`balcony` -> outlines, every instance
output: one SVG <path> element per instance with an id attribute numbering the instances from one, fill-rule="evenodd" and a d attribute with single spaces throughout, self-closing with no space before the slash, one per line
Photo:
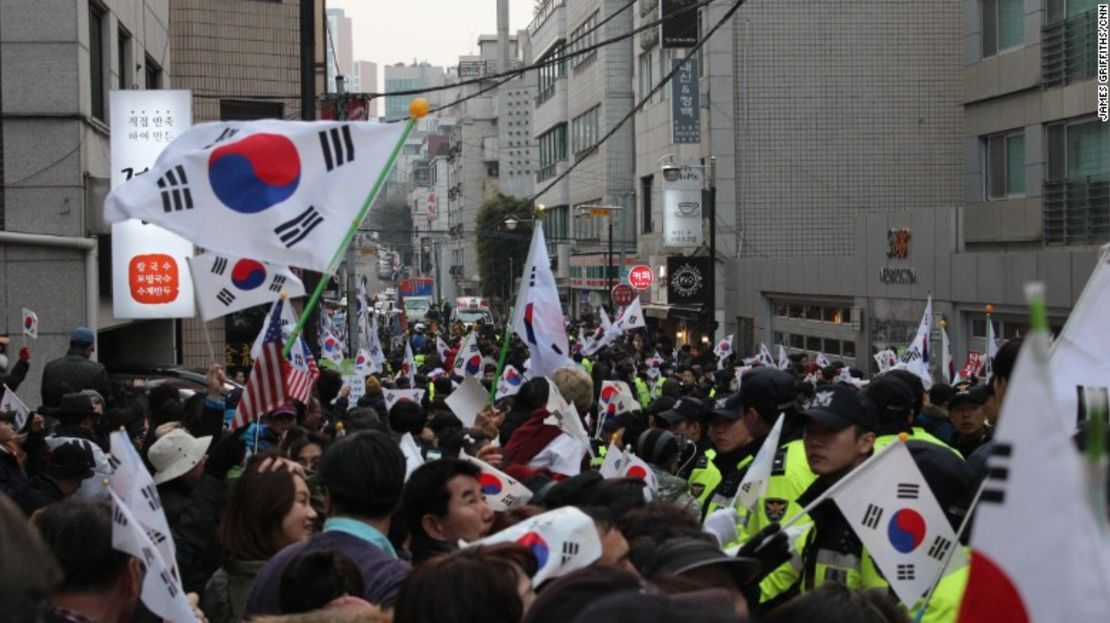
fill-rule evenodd
<path id="1" fill-rule="evenodd" d="M 1100 244 L 1110 240 L 1110 176 L 1086 177 L 1088 178 L 1046 181 L 1044 185 L 1043 230 L 1045 245 L 1087 245 Z"/>
<path id="2" fill-rule="evenodd" d="M 1045 87 L 1064 85 L 1094 77 L 1097 65 L 1097 10 L 1091 10 L 1074 17 L 1045 26 L 1042 32 L 1042 81 Z"/>

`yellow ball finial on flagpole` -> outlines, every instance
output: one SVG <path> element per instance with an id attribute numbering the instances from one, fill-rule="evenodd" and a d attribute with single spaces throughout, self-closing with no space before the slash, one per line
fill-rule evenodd
<path id="1" fill-rule="evenodd" d="M 993 313 L 993 305 L 987 304 L 985 307 L 985 311 L 988 315 L 989 314 Z"/>
<path id="2" fill-rule="evenodd" d="M 941 320 L 940 323 L 940 327 L 943 329 L 947 327 L 947 323 L 945 320 Z"/>
<path id="3" fill-rule="evenodd" d="M 424 117 L 429 113 L 430 107 L 428 100 L 424 98 L 416 98 L 410 102 L 409 108 L 410 116 L 415 119 L 419 119 Z"/>
<path id="4" fill-rule="evenodd" d="M 282 301 L 284 301 L 288 299 L 288 295 L 286 291 L 282 290 L 280 293 L 280 297 Z"/>
<path id="5" fill-rule="evenodd" d="M 904 442 L 908 440 L 909 439 L 909 435 L 907 433 L 903 432 L 899 434 L 899 439 Z"/>

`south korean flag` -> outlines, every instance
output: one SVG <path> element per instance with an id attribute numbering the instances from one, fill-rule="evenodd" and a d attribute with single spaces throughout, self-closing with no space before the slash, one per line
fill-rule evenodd
<path id="1" fill-rule="evenodd" d="M 257 305 L 271 302 L 283 292 L 292 298 L 304 296 L 305 292 L 303 284 L 288 268 L 273 265 L 246 258 L 238 258 L 212 253 L 205 253 L 189 259 L 202 317 L 206 321 Z"/>
<path id="2" fill-rule="evenodd" d="M 265 120 L 245 122 L 221 122 L 196 125 L 184 132 L 163 151 L 147 175 L 136 176 L 114 189 L 105 202 L 104 217 L 110 224 L 133 218 L 155 223 L 208 250 L 283 266 L 287 264 L 324 272 L 370 192 L 376 177 L 382 172 L 405 124 L 381 124 L 370 122 L 300 122 Z"/>

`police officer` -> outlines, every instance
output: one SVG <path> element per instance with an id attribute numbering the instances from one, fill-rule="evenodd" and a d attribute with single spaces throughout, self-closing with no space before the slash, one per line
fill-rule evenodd
<path id="1" fill-rule="evenodd" d="M 862 392 L 876 405 L 879 422 L 877 431 L 876 450 L 880 450 L 898 439 L 901 434 L 906 434 L 909 439 L 936 445 L 955 453 L 954 449 L 920 427 L 911 425 L 915 419 L 915 397 L 912 388 L 901 377 L 887 374 L 874 379 Z"/>
<path id="2" fill-rule="evenodd" d="M 674 403 L 673 407 L 658 414 L 657 419 L 663 423 L 667 429 L 678 437 L 683 447 L 677 474 L 680 478 L 684 478 L 690 484 L 690 492 L 702 505 L 709 494 L 719 483 L 721 475 L 712 462 L 716 454 L 706 433 L 706 428 L 712 412 L 701 400 L 691 397 L 681 397 Z"/>
<path id="3" fill-rule="evenodd" d="M 784 371 L 765 367 L 752 370 L 743 376 L 740 391 L 719 402 L 710 431 L 712 436 L 716 432 L 727 438 L 727 431 L 743 428 L 750 434 L 751 440 L 743 450 L 743 455 L 732 471 L 724 476 L 721 483 L 708 499 L 706 516 L 718 508 L 727 507 L 735 496 L 754 456 L 762 446 L 778 418 L 782 415 L 784 419 L 767 494 L 753 512 L 740 517 L 740 540 L 746 540 L 771 523 L 782 520 L 791 502 L 813 482 L 814 476 L 807 466 L 800 440 L 802 435 L 801 419 L 795 410 L 796 386 L 793 376 Z"/>

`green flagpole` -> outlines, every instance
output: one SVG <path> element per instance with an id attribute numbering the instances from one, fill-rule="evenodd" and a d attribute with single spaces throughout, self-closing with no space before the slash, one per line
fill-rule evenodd
<path id="1" fill-rule="evenodd" d="M 429 107 L 427 100 L 418 97 L 410 103 L 410 117 L 406 122 L 401 134 L 362 205 L 358 213 L 332 257 L 322 278 L 306 304 L 283 349 L 283 356 L 287 358 L 296 338 L 301 332 L 311 312 L 318 303 L 328 282 L 327 276 L 333 273 L 338 262 L 353 238 L 379 192 L 395 162 L 404 144 L 418 120 L 427 114 Z"/>
<path id="2" fill-rule="evenodd" d="M 502 336 L 501 347 L 496 375 L 491 387 L 489 399 L 491 404 L 495 401 L 498 384 L 504 369 L 506 359 L 509 345 L 511 340 L 511 326 L 514 309 L 510 307 L 508 317 L 506 321 Z"/>

